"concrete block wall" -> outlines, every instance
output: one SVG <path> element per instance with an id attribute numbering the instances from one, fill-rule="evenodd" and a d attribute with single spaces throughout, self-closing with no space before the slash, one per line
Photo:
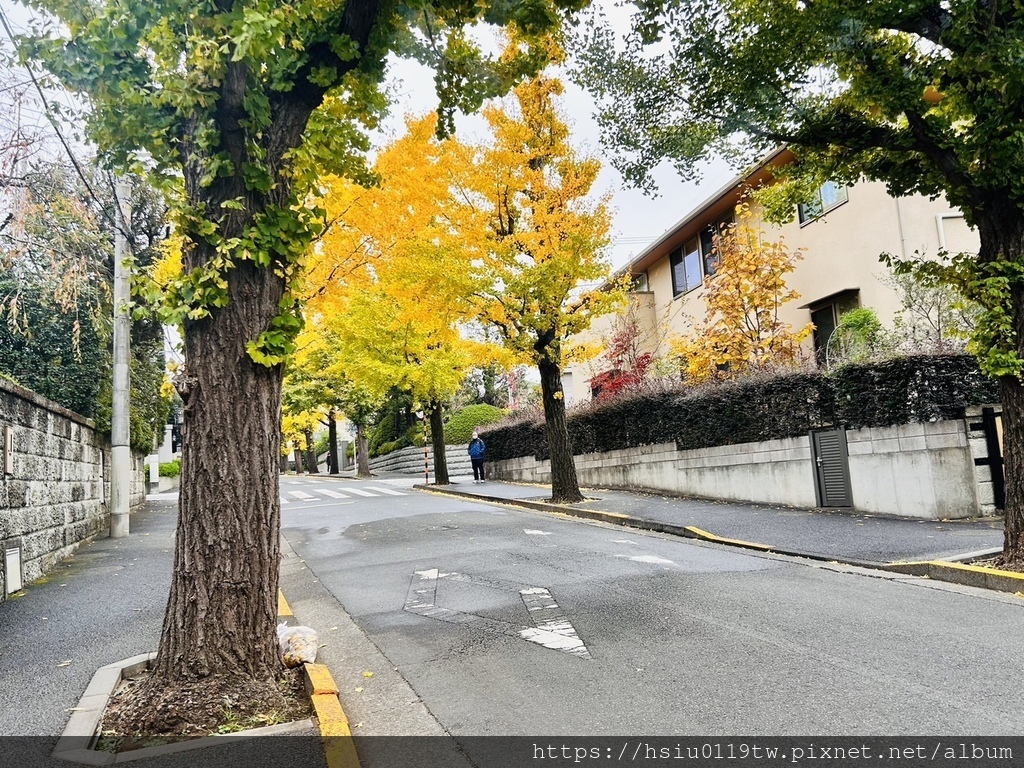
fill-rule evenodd
<path id="1" fill-rule="evenodd" d="M 422 446 L 414 446 L 405 448 L 380 456 L 370 459 L 370 467 L 372 472 L 394 472 L 424 475 L 424 450 Z M 448 445 L 445 450 L 446 464 L 450 475 L 472 474 L 471 463 L 469 458 L 467 445 Z M 432 475 L 434 471 L 433 449 L 428 447 L 428 465 Z"/>
<path id="2" fill-rule="evenodd" d="M 10 473 L 0 462 L 0 600 L 5 599 L 7 578 L 4 551 L 10 548 L 20 548 L 21 580 L 28 583 L 38 578 L 74 551 L 83 543 L 109 530 L 109 445 L 96 430 L 93 422 L 5 379 L 0 379 L 0 437 L 6 427 L 11 428 L 13 440 Z M 143 457 L 136 455 L 132 474 L 131 505 L 136 506 L 145 500 Z"/>
<path id="3" fill-rule="evenodd" d="M 688 496 L 812 508 L 816 506 L 814 461 L 809 437 L 801 437 L 682 451 L 672 443 L 575 456 L 580 484 L 598 487 L 659 491 Z M 967 422 L 963 419 L 883 428 L 846 431 L 854 509 L 858 511 L 928 519 L 965 518 L 993 512 L 986 506 L 974 463 L 975 442 L 969 439 Z M 550 463 L 531 456 L 491 463 L 492 478 L 515 482 L 550 483 Z"/>
<path id="4" fill-rule="evenodd" d="M 862 512 L 889 514 L 913 518 L 938 519 L 974 517 L 980 513 L 977 485 L 965 419 L 853 430 L 847 432 L 850 472 L 855 508 Z"/>

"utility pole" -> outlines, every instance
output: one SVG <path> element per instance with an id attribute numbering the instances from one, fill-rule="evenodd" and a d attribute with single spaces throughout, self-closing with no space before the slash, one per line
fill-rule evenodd
<path id="1" fill-rule="evenodd" d="M 130 279 L 129 256 L 126 234 L 130 228 L 129 185 L 120 179 L 115 185 L 115 239 L 113 309 L 113 351 L 111 493 L 110 537 L 121 538 L 129 535 L 129 521 L 132 460 L 130 448 L 129 414 L 130 410 L 130 383 L 129 374 L 131 321 L 130 316 Z"/>

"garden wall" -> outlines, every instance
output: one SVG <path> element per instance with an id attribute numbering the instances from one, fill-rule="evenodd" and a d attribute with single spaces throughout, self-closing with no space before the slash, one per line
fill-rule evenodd
<path id="1" fill-rule="evenodd" d="M 4 379 L 0 379 L 0 512 L 0 600 L 5 599 L 13 586 L 35 580 L 77 549 L 82 543 L 107 532 L 109 528 L 109 443 L 96 430 L 93 422 Z M 142 456 L 134 456 L 130 502 L 133 508 L 145 500 L 145 480 Z"/>
<path id="2" fill-rule="evenodd" d="M 400 449 L 387 454 L 370 459 L 370 467 L 372 472 L 394 472 L 424 475 L 424 450 L 421 446 Z M 472 473 L 471 465 L 467 450 L 467 445 L 448 445 L 445 452 L 447 467 L 450 476 Z M 433 449 L 428 447 L 429 470 L 432 478 L 434 472 Z"/>
<path id="3" fill-rule="evenodd" d="M 817 506 L 814 477 L 815 469 L 809 436 L 680 451 L 672 442 L 574 457 L 580 482 L 584 486 L 656 491 L 686 496 L 811 508 Z M 985 482 L 985 473 L 976 472 L 974 452 L 984 449 L 984 444 L 968 440 L 968 420 L 962 419 L 887 427 L 846 430 L 852 503 L 855 511 L 928 519 L 966 518 L 995 512 L 991 504 L 982 504 L 978 481 Z M 516 482 L 550 483 L 550 461 L 530 456 L 490 463 L 492 478 Z"/>

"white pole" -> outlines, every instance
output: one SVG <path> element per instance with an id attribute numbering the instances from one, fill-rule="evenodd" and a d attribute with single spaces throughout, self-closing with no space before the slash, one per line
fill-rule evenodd
<path id="1" fill-rule="evenodd" d="M 111 496 L 110 536 L 115 539 L 129 536 L 129 517 L 132 462 L 129 427 L 130 393 L 129 367 L 130 353 L 130 269 L 126 235 L 130 223 L 129 185 L 120 179 L 115 186 L 116 215 L 113 304 L 114 308 L 113 345 Z"/>

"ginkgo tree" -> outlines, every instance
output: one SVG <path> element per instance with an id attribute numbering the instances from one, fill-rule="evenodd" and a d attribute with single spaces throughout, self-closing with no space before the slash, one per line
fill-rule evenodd
<path id="1" fill-rule="evenodd" d="M 142 170 L 159 183 L 172 201 L 178 230 L 184 240 L 182 273 L 162 291 L 162 320 L 183 326 L 185 363 L 176 383 L 184 405 L 183 459 L 174 573 L 159 649 L 148 682 L 125 712 L 125 725 L 149 733 L 177 731 L 176 704 L 215 711 L 229 693 L 235 702 L 279 703 L 277 680 L 281 665 L 275 631 L 279 554 L 280 503 L 278 481 L 283 365 L 302 323 L 297 279 L 310 244 L 324 228 L 323 212 L 306 204 L 308 194 L 326 170 L 349 176 L 362 170 L 361 154 L 369 146 L 361 127 L 373 124 L 385 103 L 381 86 L 387 57 L 394 52 L 418 54 L 435 68 L 443 124 L 450 127 L 453 109 L 471 110 L 547 62 L 547 37 L 583 0 L 539 0 L 535 2 L 402 2 L 309 0 L 301 3 L 229 0 L 212 3 L 127 0 L 31 0 L 32 6 L 55 16 L 23 40 L 23 55 L 44 64 L 65 86 L 87 96 L 90 107 L 81 124 L 108 168 Z M 468 29 L 481 24 L 514 29 L 522 42 L 515 57 L 494 59 L 484 55 Z"/>
<path id="2" fill-rule="evenodd" d="M 571 146 L 568 126 L 558 113 L 557 100 L 563 89 L 559 79 L 543 74 L 515 88 L 515 104 L 493 105 L 483 110 L 494 138 L 477 153 L 470 185 L 485 225 L 480 250 L 484 257 L 481 269 L 484 284 L 480 292 L 482 316 L 499 330 L 506 348 L 536 366 L 539 371 L 552 478 L 552 498 L 557 501 L 574 502 L 582 500 L 569 436 L 561 377 L 565 341 L 588 327 L 594 317 L 615 310 L 626 297 L 622 287 L 602 287 L 610 272 L 605 256 L 610 218 L 606 200 L 590 196 L 601 165 L 597 159 L 582 156 Z"/>
<path id="3" fill-rule="evenodd" d="M 328 183 L 322 201 L 333 223 L 314 255 L 309 282 L 309 309 L 318 327 L 330 326 L 339 342 L 336 353 L 344 361 L 347 375 L 381 396 L 393 387 L 409 392 L 429 413 L 436 483 L 448 483 L 443 426 L 443 406 L 458 390 L 470 368 L 499 356 L 495 348 L 469 338 L 463 331 L 475 317 L 473 298 L 479 279 L 472 267 L 474 249 L 464 236 L 466 216 L 471 212 L 454 195 L 458 177 L 467 169 L 466 152 L 455 140 L 439 141 L 436 135 L 437 115 L 408 121 L 406 134 L 381 151 L 373 170 L 380 183 L 368 188 L 337 178 Z"/>
<path id="4" fill-rule="evenodd" d="M 794 365 L 801 360 L 803 342 L 813 331 L 813 323 L 798 329 L 780 319 L 779 312 L 783 305 L 799 297 L 798 293 L 786 285 L 786 275 L 792 272 L 803 255 L 802 250 L 790 251 L 781 238 L 771 242 L 751 219 L 749 207 L 741 204 L 737 211 L 738 222 L 723 228 L 714 238 L 715 273 L 705 278 L 705 316 L 685 335 L 673 340 L 672 351 L 680 360 L 686 381 L 697 384 L 720 375 L 734 376 L 751 370 Z"/>

